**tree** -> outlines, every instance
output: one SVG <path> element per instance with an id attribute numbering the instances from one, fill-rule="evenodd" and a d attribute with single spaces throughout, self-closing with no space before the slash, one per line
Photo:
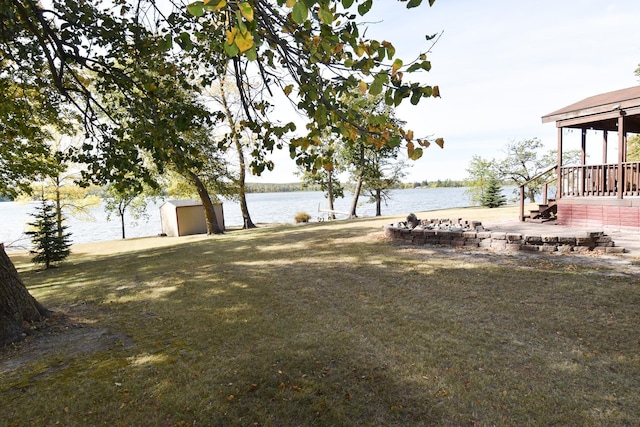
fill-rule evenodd
<path id="1" fill-rule="evenodd" d="M 484 207 L 493 208 L 501 206 L 506 204 L 506 197 L 502 193 L 502 189 L 499 180 L 495 176 L 491 176 L 488 180 L 486 188 L 480 200 L 480 204 Z"/>
<path id="2" fill-rule="evenodd" d="M 180 1 L 164 3 L 153 0 L 125 0 L 114 2 L 95 2 L 80 0 L 45 2 L 18 0 L 0 0 L 0 93 L 3 99 L 20 99 L 17 103 L 6 102 L 0 110 L 0 133 L 14 124 L 19 131 L 4 138 L 0 150 L 0 191 L 7 193 L 30 182 L 45 162 L 47 150 L 32 134 L 42 128 L 32 117 L 41 117 L 43 122 L 56 121 L 61 108 L 70 107 L 81 116 L 87 138 L 81 147 L 68 152 L 76 162 L 86 164 L 82 179 L 99 184 L 111 182 L 127 187 L 155 186 L 155 172 L 162 174 L 171 158 L 187 149 L 179 133 L 209 124 L 211 114 L 191 100 L 175 96 L 177 88 L 195 92 L 217 78 L 232 64 L 248 122 L 257 139 L 252 168 L 258 173 L 266 167 L 261 156 L 282 145 L 282 138 L 293 126 L 273 123 L 266 116 L 266 103 L 253 101 L 244 91 L 246 81 L 256 75 L 270 87 L 277 86 L 310 118 L 307 135 L 288 142 L 291 155 L 310 165 L 316 160 L 303 149 L 319 141 L 320 130 L 330 126 L 338 135 L 352 138 L 359 133 L 371 143 L 398 145 L 404 142 L 412 160 L 420 156 L 430 141 L 406 129 L 401 133 L 388 133 L 381 122 L 362 129 L 360 112 L 342 101 L 342 95 L 357 88 L 375 95 L 383 94 L 386 104 L 397 106 L 407 99 L 415 106 L 422 98 L 439 97 L 439 86 L 407 81 L 414 73 L 430 71 L 427 51 L 419 53 L 413 61 L 402 61 L 391 42 L 367 39 L 361 34 L 357 18 L 368 14 L 373 1 L 329 0 L 216 1 L 194 2 L 184 9 Z M 422 0 L 404 2 L 409 9 L 420 5 Z M 22 159 L 15 154 L 33 151 L 33 156 Z M 118 104 L 110 106 L 108 99 L 120 99 Z M 435 44 L 436 35 L 425 37 Z M 152 162 L 142 161 L 148 155 Z"/>
<path id="3" fill-rule="evenodd" d="M 628 144 L 627 161 L 640 161 L 640 134 L 636 134 L 628 138 L 627 143 Z"/>
<path id="4" fill-rule="evenodd" d="M 373 152 L 370 161 L 367 174 L 364 183 L 365 191 L 369 193 L 371 200 L 376 204 L 376 216 L 381 216 L 381 207 L 382 201 L 386 201 L 390 199 L 389 190 L 396 187 L 401 184 L 402 179 L 405 175 L 404 169 L 406 168 L 406 162 L 397 160 L 398 148 L 393 149 L 385 145 L 383 149 Z M 396 153 L 389 153 L 390 149 Z"/>
<path id="5" fill-rule="evenodd" d="M 302 179 L 303 185 L 307 188 L 318 186 L 328 200 L 329 206 L 329 210 L 328 219 L 336 219 L 334 203 L 336 198 L 344 197 L 344 189 L 337 176 L 343 169 L 338 158 L 338 152 L 340 148 L 341 141 L 333 136 L 329 130 L 325 130 L 321 143 L 311 147 L 315 161 L 312 169 L 310 170 L 303 164 L 299 164 L 299 168 Z"/>
<path id="6" fill-rule="evenodd" d="M 217 200 L 217 195 L 231 196 L 237 193 L 237 186 L 234 178 L 227 167 L 227 161 L 224 156 L 224 147 L 221 148 L 214 138 L 213 133 L 209 128 L 203 127 L 184 133 L 183 138 L 188 144 L 190 155 L 186 156 L 183 152 L 181 156 L 175 156 L 171 161 L 170 169 L 186 179 L 191 190 L 184 191 L 183 194 L 192 194 L 194 189 L 200 199 L 204 208 L 208 234 L 220 234 L 225 232 L 219 225 L 214 208 L 213 202 Z"/>
<path id="7" fill-rule="evenodd" d="M 58 225 L 57 219 L 57 215 L 54 204 L 43 199 L 40 206 L 32 216 L 35 218 L 35 222 L 27 224 L 33 228 L 25 233 L 31 237 L 33 248 L 30 252 L 33 256 L 32 261 L 37 264 L 44 264 L 46 270 L 53 266 L 53 265 L 62 261 L 68 257 L 70 253 L 70 234 L 65 232 L 68 227 L 63 225 Z"/>
<path id="8" fill-rule="evenodd" d="M 64 212 L 79 219 L 92 219 L 89 208 L 100 204 L 100 198 L 94 194 L 90 194 L 90 189 L 86 187 L 80 187 L 76 182 L 81 179 L 79 170 L 73 171 L 65 158 L 63 143 L 65 136 L 51 132 L 56 141 L 51 145 L 52 159 L 50 170 L 42 176 L 41 180 L 32 184 L 32 189 L 41 195 L 43 199 L 50 200 L 54 203 L 58 230 L 62 230 Z"/>
<path id="9" fill-rule="evenodd" d="M 466 192 L 470 197 L 472 204 L 481 204 L 491 180 L 497 178 L 497 166 L 495 160 L 488 160 L 476 155 L 474 155 L 467 169 L 467 172 L 469 177 Z"/>
<path id="10" fill-rule="evenodd" d="M 106 187 L 103 198 L 105 210 L 108 212 L 107 221 L 112 213 L 118 214 L 121 224 L 121 233 L 122 239 L 126 239 L 125 224 L 125 215 L 127 211 L 136 220 L 146 216 L 146 209 L 149 197 L 155 195 L 152 190 L 147 189 L 147 192 L 139 191 L 137 187 L 125 187 L 112 183 Z"/>
<path id="11" fill-rule="evenodd" d="M 4 244 L 0 243 L 0 346 L 18 340 L 28 332 L 27 325 L 41 321 L 52 313 L 44 307 L 33 298 L 20 278 L 13 264 L 7 255 L 4 248 Z"/>
<path id="12" fill-rule="evenodd" d="M 513 141 L 509 142 L 505 150 L 506 157 L 501 161 L 496 163 L 497 177 L 501 180 L 510 180 L 517 186 L 523 185 L 537 175 L 556 163 L 557 156 L 555 150 L 550 151 L 545 154 L 541 153 L 543 146 L 542 141 L 537 138 L 525 139 L 527 140 Z M 531 203 L 535 203 L 535 196 L 541 193 L 544 182 L 549 179 L 547 175 L 540 177 L 534 181 L 527 185 L 527 196 Z M 571 150 L 563 153 L 563 164 L 567 165 L 572 164 L 579 164 L 581 156 L 581 150 Z"/>
<path id="13" fill-rule="evenodd" d="M 247 92 L 249 78 L 262 78 L 269 91 L 276 85 L 309 117 L 308 134 L 290 143 L 289 150 L 309 165 L 315 160 L 307 157 L 304 147 L 317 142 L 322 129 L 330 127 L 341 136 L 359 134 L 370 142 L 397 145 L 404 140 L 412 158 L 418 158 L 429 141 L 407 130 L 400 134 L 388 134 L 382 124 L 361 128 L 359 112 L 342 101 L 342 94 L 358 89 L 382 96 L 388 105 L 398 105 L 407 99 L 415 105 L 423 98 L 439 97 L 439 87 L 408 81 L 413 74 L 430 71 L 431 65 L 427 58 L 428 49 L 409 62 L 399 58 L 391 41 L 366 39 L 360 32 L 359 22 L 371 9 L 372 1 L 311 0 L 294 2 L 285 0 L 234 2 L 217 1 L 195 2 L 184 9 L 179 2 L 164 3 L 153 0 L 124 0 L 116 4 L 73 0 L 48 4 L 18 0 L 1 0 L 0 14 L 3 30 L 0 34 L 0 45 L 7 60 L 2 73 L 20 85 L 31 84 L 37 89 L 45 88 L 52 105 L 71 104 L 81 115 L 89 138 L 80 150 L 74 151 L 75 158 L 89 164 L 85 177 L 103 182 L 123 180 L 136 184 L 128 176 L 132 174 L 151 184 L 151 175 L 140 158 L 140 150 L 147 152 L 158 163 L 166 162 L 167 146 L 158 141 L 174 141 L 176 132 L 199 126 L 207 119 L 206 111 L 176 99 L 164 83 L 171 79 L 185 90 L 196 91 L 220 77 L 229 65 L 233 67 L 248 123 L 258 138 L 258 148 L 252 165 L 255 171 L 262 170 L 261 155 L 281 145 L 283 127 L 271 122 L 266 115 L 267 101 L 256 102 Z M 126 116 L 116 113 L 104 99 L 107 94 L 116 94 L 126 101 Z M 158 106 L 173 114 L 161 114 L 161 123 L 154 119 Z M 420 0 L 405 2 L 408 9 L 420 5 Z M 136 129 L 131 129 L 127 117 L 135 118 Z M 436 35 L 429 35 L 426 40 L 435 43 Z"/>
<path id="14" fill-rule="evenodd" d="M 4 102 L 0 102 L 0 173 L 0 196 L 16 197 L 20 193 L 31 193 L 30 183 L 41 176 L 55 172 L 55 164 L 49 144 L 51 137 L 51 126 L 62 125 L 63 121 L 58 110 L 59 106 L 52 97 L 50 88 L 42 87 L 36 75 L 22 81 L 15 73 L 11 63 L 0 46 L 0 93 Z"/>
<path id="15" fill-rule="evenodd" d="M 350 216 L 355 217 L 359 197 L 363 188 L 368 183 L 382 190 L 383 165 L 389 160 L 397 157 L 400 143 L 385 143 L 384 140 L 370 141 L 365 131 L 344 137 L 340 153 L 341 161 L 349 171 L 355 183 L 350 211 Z M 393 107 L 387 106 L 382 96 L 373 96 L 367 93 L 356 92 L 345 95 L 350 108 L 359 112 L 360 128 L 365 129 L 372 127 L 384 128 L 384 132 L 388 138 L 393 139 L 393 135 L 401 135 L 403 132 L 400 121 L 395 118 Z M 416 155 L 414 148 L 408 151 L 410 157 Z M 381 193 L 377 199 L 380 201 Z"/>
<path id="16" fill-rule="evenodd" d="M 238 198 L 243 219 L 243 229 L 257 228 L 251 219 L 246 198 L 246 175 L 247 165 L 244 152 L 245 147 L 241 140 L 242 127 L 240 126 L 236 118 L 237 114 L 232 113 L 231 108 L 231 102 L 227 94 L 226 79 L 224 76 L 219 82 L 219 94 L 220 92 L 219 102 L 222 106 L 225 113 L 229 128 L 230 133 L 228 137 L 232 142 L 238 157 L 238 176 L 237 180 Z"/>

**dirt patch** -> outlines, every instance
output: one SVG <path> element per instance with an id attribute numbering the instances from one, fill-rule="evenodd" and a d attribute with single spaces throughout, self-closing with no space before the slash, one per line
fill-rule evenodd
<path id="1" fill-rule="evenodd" d="M 71 306 L 69 312 L 55 311 L 52 316 L 39 324 L 33 325 L 31 330 L 22 341 L 0 348 L 0 374 L 10 372 L 54 354 L 64 355 L 64 359 L 71 357 L 89 354 L 108 349 L 118 343 L 124 343 L 130 345 L 128 338 L 122 333 L 115 333 L 106 328 L 96 327 L 86 321 L 86 312 L 84 304 Z"/>

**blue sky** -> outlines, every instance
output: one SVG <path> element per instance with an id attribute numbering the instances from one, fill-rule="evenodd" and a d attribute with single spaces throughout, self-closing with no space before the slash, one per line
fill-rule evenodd
<path id="1" fill-rule="evenodd" d="M 367 36 L 391 41 L 405 63 L 430 46 L 423 35 L 444 32 L 428 56 L 432 63 L 432 71 L 420 75 L 420 81 L 440 87 L 441 99 L 422 99 L 418 106 L 404 105 L 397 109 L 397 114 L 416 135 L 445 138 L 445 149 L 432 145 L 408 171 L 407 181 L 466 178 L 466 167 L 474 154 L 487 158 L 502 158 L 505 145 L 511 141 L 538 137 L 551 149 L 556 147 L 557 132 L 554 124 L 541 124 L 541 116 L 593 95 L 640 84 L 634 72 L 640 62 L 640 1 L 542 0 L 531 2 L 496 0 L 437 0 L 431 9 L 426 3 L 417 9 L 406 10 L 403 3 L 389 0 L 375 1 L 371 14 L 366 16 L 369 25 Z M 249 181 L 274 182 L 290 182 L 299 180 L 293 173 L 295 168 L 287 153 L 275 154 L 276 169 L 259 178 L 250 177 Z M 600 136 L 589 132 L 587 151 L 594 143 L 594 153 L 598 151 Z M 567 135 L 567 144 L 579 147 L 579 135 Z"/>

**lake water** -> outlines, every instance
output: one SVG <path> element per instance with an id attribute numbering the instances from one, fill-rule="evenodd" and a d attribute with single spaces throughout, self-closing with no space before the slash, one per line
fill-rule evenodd
<path id="1" fill-rule="evenodd" d="M 327 208 L 328 204 L 322 192 L 285 192 L 281 193 L 253 193 L 246 195 L 249 212 L 254 223 L 293 223 L 295 214 L 302 211 L 310 214 L 313 220 L 322 215 L 317 210 Z M 465 194 L 466 188 L 417 188 L 392 191 L 386 206 L 382 205 L 382 215 L 391 215 L 468 206 L 470 198 Z M 24 234 L 28 223 L 34 221 L 30 213 L 34 213 L 39 203 L 1 202 L 0 207 L 0 242 L 4 242 L 8 250 L 29 247 L 29 240 Z M 111 220 L 107 222 L 107 215 L 102 207 L 92 208 L 93 220 L 89 222 L 84 222 L 71 217 L 67 220 L 72 243 L 82 243 L 121 239 L 121 229 L 119 217 L 112 215 Z M 163 202 L 149 204 L 147 210 L 148 218 L 135 221 L 125 215 L 125 229 L 127 238 L 153 236 L 162 233 L 158 206 Z M 237 227 L 243 224 L 239 203 L 232 201 L 224 201 L 223 206 L 226 227 Z M 375 204 L 368 202 L 368 197 L 361 196 L 357 211 L 358 217 L 371 217 L 375 215 Z M 351 195 L 347 194 L 345 198 L 338 199 L 334 205 L 336 211 L 349 212 Z M 512 191 L 505 189 L 505 193 L 509 198 Z"/>

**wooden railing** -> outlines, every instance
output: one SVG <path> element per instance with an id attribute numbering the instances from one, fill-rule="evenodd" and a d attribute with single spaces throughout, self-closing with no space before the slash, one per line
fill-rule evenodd
<path id="1" fill-rule="evenodd" d="M 562 197 L 583 196 L 618 196 L 618 182 L 620 173 L 618 164 L 601 165 L 567 166 L 561 168 L 562 192 Z M 640 196 L 640 162 L 627 162 L 622 164 L 622 179 L 621 196 Z"/>
<path id="2" fill-rule="evenodd" d="M 594 197 L 614 196 L 623 197 L 640 197 L 640 162 L 626 162 L 621 164 L 622 172 L 621 178 L 622 186 L 619 193 L 618 183 L 620 176 L 619 164 L 572 166 L 564 166 L 560 168 L 561 178 L 561 194 L 556 197 L 583 197 L 587 196 Z M 557 166 L 554 165 L 520 186 L 520 221 L 524 221 L 524 211 L 525 189 L 529 184 L 555 169 L 557 174 Z M 547 185 L 545 182 L 543 192 L 543 203 L 547 204 Z"/>
<path id="3" fill-rule="evenodd" d="M 519 202 L 520 206 L 519 218 L 520 222 L 525 220 L 524 214 L 525 194 L 525 188 L 530 184 L 551 172 L 557 169 L 557 165 L 554 165 L 541 172 L 523 184 L 519 188 L 520 198 Z M 548 184 L 553 181 L 546 181 L 543 185 L 543 204 L 546 204 L 548 201 Z"/>

